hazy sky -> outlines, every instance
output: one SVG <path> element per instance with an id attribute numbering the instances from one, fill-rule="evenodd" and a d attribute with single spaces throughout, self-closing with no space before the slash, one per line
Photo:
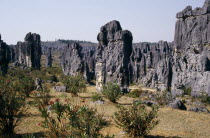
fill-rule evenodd
<path id="1" fill-rule="evenodd" d="M 160 40 L 173 41 L 176 18 L 175 19 L 176 13 L 182 10 L 187 6 L 190 5 L 194 8 L 203 6 L 204 0 L 0 0 L 0 32 L 4 41 L 9 44 L 16 44 L 18 40 L 22 42 L 27 32 L 31 32 L 40 34 L 43 41 L 49 40 L 62 39 L 84 40 L 97 42 L 96 38 L 101 26 L 112 20 L 116 20 L 120 21 L 122 28 L 130 30 L 132 33 L 134 38 L 134 42 L 140 42 L 145 41 L 152 42 L 156 42 Z"/>

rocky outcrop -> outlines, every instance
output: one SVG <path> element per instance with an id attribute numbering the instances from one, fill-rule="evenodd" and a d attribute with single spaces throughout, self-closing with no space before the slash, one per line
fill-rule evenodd
<path id="1" fill-rule="evenodd" d="M 2 39 L 1 41 L 1 33 L 0 35 L 0 74 L 1 74 L 5 75 L 7 71 L 9 62 L 10 60 L 10 49 L 8 45 L 4 42 L 3 41 Z"/>
<path id="2" fill-rule="evenodd" d="M 15 63 L 16 65 L 20 65 L 26 67 L 30 67 L 36 69 L 40 69 L 40 65 L 41 55 L 41 46 L 40 35 L 36 34 L 28 33 L 25 38 L 25 41 L 23 42 L 18 42 L 16 46 L 14 47 L 15 51 Z"/>
<path id="3" fill-rule="evenodd" d="M 104 74 L 103 72 L 96 75 L 96 83 L 101 81 L 103 79 L 104 83 L 109 82 L 115 82 L 119 84 L 121 86 L 129 85 L 130 81 L 130 58 L 132 51 L 132 42 L 133 38 L 131 32 L 127 30 L 122 30 L 120 23 L 117 21 L 112 21 L 101 27 L 100 32 L 97 37 L 97 39 L 99 43 L 97 47 L 96 54 L 96 59 L 99 63 L 96 63 L 97 67 L 97 69 L 101 70 L 105 70 L 106 74 L 104 76 L 97 75 L 100 74 Z M 104 67 L 99 67 L 99 65 L 106 66 Z M 95 70 L 97 71 L 95 72 L 101 72 L 99 71 Z M 103 77 L 105 78 L 100 78 Z"/>
<path id="4" fill-rule="evenodd" d="M 174 102 L 169 105 L 174 109 L 187 110 L 187 108 L 186 107 L 180 99 L 177 99 L 173 101 Z"/>
<path id="5" fill-rule="evenodd" d="M 199 95 L 202 92 L 208 93 L 210 96 L 210 79 L 209 81 L 210 73 L 210 32 L 210 0 L 206 0 L 202 8 L 196 8 L 193 10 L 191 6 L 186 7 L 185 9 L 177 14 L 177 19 L 174 44 L 176 53 L 174 55 L 173 77 L 172 84 L 172 94 L 176 95 L 176 94 L 184 92 L 181 90 L 185 87 L 192 87 L 192 95 L 195 96 Z"/>
<path id="6" fill-rule="evenodd" d="M 157 88 L 158 90 L 162 90 L 169 89 L 171 83 L 172 75 L 172 64 L 173 60 L 172 56 L 173 50 L 172 44 L 165 41 L 160 41 L 157 43 L 152 44 L 150 43 L 140 43 L 133 45 L 133 50 L 131 58 L 132 72 L 131 77 L 131 81 L 134 83 L 139 83 L 144 86 L 148 87 Z"/>
<path id="7" fill-rule="evenodd" d="M 65 75 L 73 75 L 71 76 L 82 74 L 84 73 L 84 64 L 82 60 L 82 53 L 81 55 L 82 48 L 78 43 L 74 43 L 72 44 L 68 44 L 68 47 L 67 45 L 63 52 L 63 56 L 61 58 L 61 64 L 63 71 Z"/>
<path id="8" fill-rule="evenodd" d="M 44 66 L 48 67 L 52 67 L 52 61 L 53 61 L 52 57 L 51 48 L 49 48 L 46 53 L 46 65 Z"/>
<path id="9" fill-rule="evenodd" d="M 80 44 L 76 43 L 71 43 L 73 44 L 68 44 L 63 51 L 61 58 L 61 64 L 63 71 L 65 75 L 73 75 L 71 76 L 79 75 L 79 74 L 84 76 L 84 77 L 90 84 L 90 81 L 94 78 L 95 74 L 95 47 L 82 47 Z"/>

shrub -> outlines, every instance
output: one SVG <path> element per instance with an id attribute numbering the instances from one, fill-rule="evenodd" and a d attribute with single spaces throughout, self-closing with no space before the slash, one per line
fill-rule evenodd
<path id="1" fill-rule="evenodd" d="M 8 78 L 1 78 L 0 85 L 0 132 L 4 135 L 9 135 L 14 133 L 14 130 L 15 128 L 18 124 L 20 120 L 23 116 L 23 112 L 24 113 L 26 109 L 25 102 L 25 96 L 18 92 L 19 88 L 20 85 L 18 81 L 9 80 Z"/>
<path id="2" fill-rule="evenodd" d="M 118 112 L 115 112 L 114 118 L 116 123 L 120 127 L 132 137 L 139 137 L 147 135 L 151 129 L 152 130 L 158 123 L 157 117 L 158 107 L 153 105 L 151 110 L 148 110 L 144 105 L 140 104 L 134 104 L 134 105 L 128 108 L 128 109 L 124 107 L 120 107 Z"/>
<path id="3" fill-rule="evenodd" d="M 121 96 L 122 92 L 121 94 L 121 90 L 119 86 L 120 85 L 109 83 L 106 84 L 108 85 L 104 85 L 103 88 L 102 92 L 111 102 L 116 103 L 116 99 L 117 101 Z"/>
<path id="4" fill-rule="evenodd" d="M 135 98 L 139 98 L 143 92 L 144 91 L 140 88 L 138 89 L 136 89 L 132 91 L 127 95 L 130 97 Z"/>
<path id="5" fill-rule="evenodd" d="M 41 127 L 48 128 L 50 131 L 49 135 L 52 137 L 81 137 L 94 138 L 100 136 L 99 132 L 106 124 L 101 115 L 97 114 L 97 112 L 93 109 L 86 106 L 80 106 L 74 105 L 68 102 L 66 103 L 68 104 L 63 104 L 56 100 L 57 101 L 52 101 L 50 102 L 52 107 L 52 110 L 55 112 L 48 113 L 47 110 L 44 105 L 38 108 L 42 112 L 42 116 L 45 120 L 41 123 Z"/>
<path id="6" fill-rule="evenodd" d="M 44 85 L 42 88 L 41 87 L 39 91 L 34 91 L 34 93 L 33 93 L 36 98 L 37 96 L 37 99 L 36 99 L 39 104 L 41 104 L 41 103 L 45 105 L 49 105 L 48 104 L 50 100 L 50 96 L 49 93 L 50 91 L 47 86 L 48 85 Z"/>
<path id="7" fill-rule="evenodd" d="M 158 103 L 160 106 L 164 106 L 167 105 L 172 98 L 171 94 L 167 92 L 169 91 L 166 90 L 165 91 L 159 92 L 156 94 L 155 98 Z"/>
<path id="8" fill-rule="evenodd" d="M 29 97 L 31 92 L 31 91 L 35 90 L 35 82 L 32 77 L 28 76 L 23 77 L 25 78 L 20 79 L 20 83 L 21 85 L 20 90 L 22 93 L 26 95 L 26 97 Z"/>
<path id="9" fill-rule="evenodd" d="M 103 99 L 101 95 L 102 94 L 96 93 L 95 92 L 92 96 L 92 102 L 95 102 Z"/>
<path id="10" fill-rule="evenodd" d="M 84 80 L 82 76 L 78 75 L 79 76 L 68 76 L 64 81 L 64 83 L 66 87 L 66 92 L 71 93 L 74 95 L 76 95 L 81 92 L 85 92 L 86 90 L 86 85 Z"/>
<path id="11" fill-rule="evenodd" d="M 50 81 L 55 82 L 59 82 L 58 77 L 57 79 L 56 75 L 52 75 L 50 78 Z"/>
<path id="12" fill-rule="evenodd" d="M 202 93 L 199 97 L 201 100 L 201 101 L 205 103 L 210 104 L 210 96 L 207 96 L 209 95 L 203 92 Z"/>
<path id="13" fill-rule="evenodd" d="M 184 91 L 183 95 L 187 95 L 191 96 L 192 88 L 190 87 L 183 87 L 182 90 Z"/>

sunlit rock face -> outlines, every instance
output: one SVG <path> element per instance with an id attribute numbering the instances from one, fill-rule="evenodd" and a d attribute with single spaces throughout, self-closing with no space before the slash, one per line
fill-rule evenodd
<path id="1" fill-rule="evenodd" d="M 40 63 L 42 51 L 41 53 L 41 40 L 40 35 L 36 34 L 28 33 L 25 38 L 25 41 L 23 42 L 18 42 L 16 46 L 14 47 L 15 55 L 15 64 L 18 65 L 26 67 L 28 67 L 36 69 L 40 69 L 41 65 Z"/>
<path id="2" fill-rule="evenodd" d="M 133 38 L 131 32 L 127 30 L 122 30 L 120 23 L 117 21 L 112 21 L 101 27 L 100 33 L 98 35 L 97 39 L 99 43 L 98 44 L 96 52 L 96 62 L 97 60 L 96 67 L 96 72 L 99 72 L 96 76 L 96 82 L 97 84 L 101 84 L 101 80 L 103 83 L 111 82 L 115 82 L 119 84 L 122 87 L 126 85 L 129 85 L 130 81 L 130 58 L 132 51 L 132 42 Z M 105 71 L 106 73 L 102 72 Z"/>
<path id="3" fill-rule="evenodd" d="M 71 43 L 73 44 L 68 44 L 64 49 L 62 53 L 61 60 L 61 64 L 63 71 L 65 75 L 69 75 L 73 76 L 78 75 L 83 75 L 89 84 L 91 80 L 94 79 L 95 73 L 95 54 L 94 50 L 96 50 L 92 47 L 83 47 L 78 43 Z"/>
<path id="4" fill-rule="evenodd" d="M 210 95 L 210 65 L 210 0 L 206 0 L 202 8 L 196 8 L 193 10 L 191 6 L 186 7 L 183 11 L 177 13 L 177 19 L 174 44 L 176 53 L 174 55 L 173 77 L 172 84 L 172 94 L 179 94 L 184 91 L 181 91 L 183 87 L 192 87 L 192 95 L 196 96 L 202 93 L 207 93 Z"/>
<path id="5" fill-rule="evenodd" d="M 132 70 L 131 79 L 132 83 L 135 83 L 140 84 L 146 87 L 156 88 L 158 90 L 164 90 L 169 89 L 171 83 L 172 75 L 172 63 L 173 59 L 172 58 L 173 48 L 173 44 L 165 41 L 160 41 L 157 43 L 141 43 L 133 44 L 133 51 L 131 56 L 131 60 Z"/>
<path id="6" fill-rule="evenodd" d="M 1 74 L 5 75 L 7 71 L 9 62 L 10 60 L 10 49 L 8 45 L 4 42 L 3 41 L 2 39 L 1 41 L 1 33 L 0 35 L 0 74 Z"/>

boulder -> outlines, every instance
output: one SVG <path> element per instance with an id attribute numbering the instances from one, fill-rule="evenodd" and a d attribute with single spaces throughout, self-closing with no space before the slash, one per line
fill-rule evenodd
<path id="1" fill-rule="evenodd" d="M 202 107 L 192 107 L 187 111 L 200 112 L 210 113 L 208 109 L 204 106 Z"/>
<path id="2" fill-rule="evenodd" d="M 187 110 L 186 105 L 185 107 L 184 103 L 181 103 L 183 102 L 179 99 L 175 99 L 177 100 L 173 100 L 175 101 L 169 105 L 174 109 Z"/>
<path id="3" fill-rule="evenodd" d="M 66 92 L 66 87 L 64 86 L 55 86 L 54 88 L 56 92 Z"/>

